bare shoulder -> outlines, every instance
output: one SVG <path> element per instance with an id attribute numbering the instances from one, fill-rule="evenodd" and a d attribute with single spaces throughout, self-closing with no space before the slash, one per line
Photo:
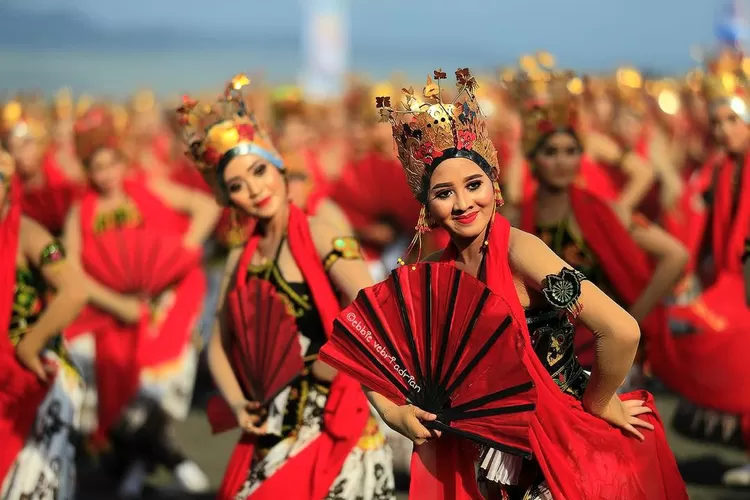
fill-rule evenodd
<path id="1" fill-rule="evenodd" d="M 22 250 L 26 257 L 33 261 L 37 258 L 45 247 L 55 240 L 46 228 L 34 220 L 26 216 L 22 216 L 20 222 L 20 242 Z"/>
<path id="2" fill-rule="evenodd" d="M 518 272 L 528 278 L 534 283 L 540 282 L 546 275 L 558 273 L 562 267 L 570 267 L 563 261 L 540 239 L 534 235 L 516 228 L 511 228 L 509 243 L 509 262 L 514 272 Z"/>
<path id="3" fill-rule="evenodd" d="M 313 242 L 320 257 L 323 258 L 330 252 L 333 247 L 333 242 L 336 238 L 347 237 L 351 237 L 351 234 L 346 234 L 338 227 L 322 217 L 316 216 L 309 216 L 308 220 L 310 231 L 312 236 Z"/>
<path id="4" fill-rule="evenodd" d="M 540 240 L 537 236 L 514 227 L 510 227 L 509 246 L 509 254 L 511 258 L 525 258 L 524 254 L 530 250 L 538 249 L 542 247 L 547 248 L 543 241 Z"/>
<path id="5" fill-rule="evenodd" d="M 329 198 L 325 198 L 321 202 L 314 217 L 327 221 L 329 225 L 333 225 L 348 234 L 353 232 L 352 231 L 350 223 L 346 215 L 339 205 Z"/>

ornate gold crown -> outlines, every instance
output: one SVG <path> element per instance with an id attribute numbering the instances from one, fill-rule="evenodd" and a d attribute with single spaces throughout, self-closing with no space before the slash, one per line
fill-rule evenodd
<path id="1" fill-rule="evenodd" d="M 22 101 L 17 99 L 13 99 L 5 103 L 2 110 L 2 122 L 0 125 L 0 130 L 3 136 L 12 137 L 32 137 L 36 139 L 44 138 L 45 132 L 45 127 L 44 123 L 29 116 Z"/>
<path id="2" fill-rule="evenodd" d="M 421 98 L 415 96 L 412 88 L 401 90 L 404 97 L 399 110 L 392 109 L 390 96 L 376 97 L 376 104 L 382 121 L 390 121 L 397 146 L 399 158 L 405 171 L 408 184 L 414 195 L 422 204 L 426 204 L 426 182 L 435 167 L 443 160 L 455 157 L 465 157 L 473 160 L 489 174 L 498 168 L 497 154 L 494 146 L 487 133 L 482 113 L 473 92 L 477 86 L 476 80 L 465 67 L 456 71 L 457 96 L 450 102 L 444 101 L 440 83 L 447 75 L 441 70 L 433 71 L 434 80 L 428 76 Z"/>
<path id="3" fill-rule="evenodd" d="M 646 111 L 646 104 L 644 92 L 644 78 L 638 70 L 632 67 L 623 67 L 616 70 L 615 79 L 614 95 L 619 105 L 624 106 L 630 110 L 643 115 Z"/>
<path id="4" fill-rule="evenodd" d="M 510 95 L 514 98 L 521 113 L 524 129 L 522 143 L 524 152 L 528 155 L 533 153 L 542 138 L 556 130 L 573 128 L 577 127 L 578 97 L 584 90 L 584 82 L 571 71 L 553 71 L 554 59 L 548 53 L 541 53 L 535 58 L 524 56 L 520 62 L 522 70 L 512 77 L 506 74 L 503 81 Z"/>
<path id="5" fill-rule="evenodd" d="M 189 147 L 188 155 L 195 163 L 208 183 L 215 188 L 220 200 L 226 202 L 228 198 L 223 182 L 223 170 L 233 157 L 252 154 L 263 158 L 280 170 L 284 171 L 284 164 L 281 156 L 274 147 L 268 135 L 247 108 L 242 89 L 251 82 L 245 74 L 238 74 L 227 85 L 225 91 L 214 103 L 201 103 L 187 96 L 183 97 L 183 104 L 177 110 L 179 123 L 184 141 Z"/>
<path id="6" fill-rule="evenodd" d="M 748 110 L 748 75 L 750 75 L 750 58 L 745 57 L 740 53 L 730 49 L 722 51 L 714 58 L 707 63 L 707 72 L 702 79 L 702 88 L 704 96 L 708 102 L 722 101 L 728 104 L 736 114 L 746 122 L 750 122 L 750 114 Z"/>

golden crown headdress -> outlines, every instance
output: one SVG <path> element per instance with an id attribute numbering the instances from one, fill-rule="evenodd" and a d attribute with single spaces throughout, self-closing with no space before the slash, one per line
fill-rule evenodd
<path id="1" fill-rule="evenodd" d="M 703 93 L 708 102 L 722 102 L 728 104 L 733 111 L 746 122 L 750 123 L 750 113 L 748 109 L 748 87 L 750 71 L 750 58 L 744 57 L 741 53 L 731 49 L 721 51 L 716 57 L 706 63 L 708 72 L 702 78 Z"/>
<path id="2" fill-rule="evenodd" d="M 646 113 L 646 102 L 644 99 L 644 78 L 638 70 L 632 67 L 620 67 L 615 74 L 615 79 L 614 94 L 617 104 L 639 114 Z"/>
<path id="3" fill-rule="evenodd" d="M 554 59 L 548 53 L 541 53 L 535 58 L 525 55 L 520 61 L 521 71 L 512 76 L 505 75 L 503 83 L 516 102 L 522 118 L 523 126 L 523 135 L 522 144 L 524 152 L 528 155 L 533 153 L 542 138 L 557 130 L 566 129 L 573 129 L 577 126 L 578 112 L 578 97 L 584 90 L 584 82 L 571 71 L 553 71 Z"/>
<path id="4" fill-rule="evenodd" d="M 426 204 L 426 183 L 430 175 L 440 162 L 448 158 L 463 157 L 473 160 L 489 174 L 493 176 L 498 167 L 496 150 L 487 132 L 483 116 L 474 94 L 477 84 L 467 67 L 456 71 L 456 86 L 458 90 L 455 98 L 449 102 L 443 100 L 443 91 L 440 82 L 448 76 L 441 70 L 434 71 L 433 78 L 429 77 L 420 97 L 415 96 L 413 88 L 401 89 L 404 98 L 399 109 L 392 109 L 390 96 L 376 97 L 376 104 L 382 121 L 387 121 L 391 123 L 399 157 L 406 174 L 408 184 L 413 194 L 422 204 Z"/>
<path id="5" fill-rule="evenodd" d="M 189 148 L 188 154 L 210 185 L 215 188 L 220 201 L 226 203 L 228 198 L 223 180 L 223 170 L 234 157 L 251 154 L 261 157 L 280 170 L 284 171 L 284 164 L 281 156 L 274 147 L 269 136 L 256 120 L 253 114 L 248 110 L 242 89 L 251 82 L 245 74 L 238 74 L 228 83 L 223 94 L 213 103 L 202 103 L 185 96 L 182 104 L 177 111 L 183 139 Z"/>
<path id="6" fill-rule="evenodd" d="M 31 137 L 37 139 L 43 138 L 45 134 L 45 123 L 30 116 L 29 116 L 27 108 L 20 99 L 12 99 L 4 104 L 2 110 L 2 122 L 0 125 L 0 130 L 3 136 L 12 137 Z"/>

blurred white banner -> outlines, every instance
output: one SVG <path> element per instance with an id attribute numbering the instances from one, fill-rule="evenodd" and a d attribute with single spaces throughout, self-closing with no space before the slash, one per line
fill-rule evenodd
<path id="1" fill-rule="evenodd" d="M 349 54 L 349 39 L 348 0 L 301 0 L 302 6 L 305 12 L 303 30 L 303 69 L 300 76 L 300 84 L 307 99 L 318 100 L 326 99 L 340 95 L 344 90 Z"/>

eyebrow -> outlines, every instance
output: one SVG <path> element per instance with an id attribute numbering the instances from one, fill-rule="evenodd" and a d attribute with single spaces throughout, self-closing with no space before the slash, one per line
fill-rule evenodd
<path id="1" fill-rule="evenodd" d="M 248 172 L 255 168 L 259 163 L 261 163 L 265 162 L 265 160 L 261 158 L 252 163 L 246 170 L 246 172 Z M 234 176 L 225 182 L 228 184 L 235 180 L 237 180 L 241 177 L 237 176 Z"/>
<path id="2" fill-rule="evenodd" d="M 440 183 L 432 187 L 432 191 L 439 189 L 448 187 L 452 187 L 453 183 Z M 482 177 L 483 174 L 473 174 L 463 179 L 464 184 L 465 183 Z"/>

